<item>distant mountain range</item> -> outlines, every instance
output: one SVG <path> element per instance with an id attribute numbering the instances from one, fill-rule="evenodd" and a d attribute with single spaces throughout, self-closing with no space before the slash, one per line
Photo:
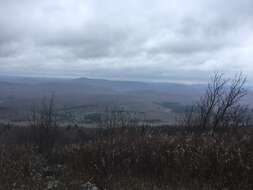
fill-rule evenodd
<path id="1" fill-rule="evenodd" d="M 154 94 L 154 96 L 161 95 L 171 94 L 172 95 L 187 95 L 188 99 L 192 99 L 191 97 L 204 91 L 205 85 L 190 85 L 171 83 L 149 83 L 145 82 L 123 81 L 118 81 L 99 79 L 80 78 L 74 79 L 66 79 L 44 78 L 15 77 L 6 77 L 0 76 L 0 90 L 1 88 L 0 97 L 2 98 L 10 96 L 18 98 L 26 98 L 31 97 L 35 98 L 43 96 L 48 95 L 48 93 L 54 93 L 59 96 L 70 95 L 84 95 L 88 94 L 105 95 L 129 95 L 133 95 L 146 96 L 149 94 Z"/>
<path id="2" fill-rule="evenodd" d="M 119 81 L 99 79 L 80 78 L 72 79 L 43 78 L 21 77 L 10 77 L 0 76 L 0 119 L 2 113 L 2 116 L 7 117 L 7 115 L 17 115 L 25 110 L 28 110 L 31 104 L 40 102 L 43 97 L 49 97 L 53 92 L 55 95 L 55 101 L 58 107 L 84 107 L 94 107 L 86 110 L 89 112 L 99 110 L 107 106 L 123 106 L 130 110 L 138 112 L 146 113 L 148 118 L 163 120 L 168 120 L 170 111 L 168 105 L 177 106 L 181 109 L 183 105 L 187 105 L 191 104 L 199 98 L 206 88 L 206 85 L 200 84 L 195 84 L 191 85 L 172 83 L 155 83 L 127 81 Z M 252 98 L 248 98 L 248 102 L 250 102 Z"/>

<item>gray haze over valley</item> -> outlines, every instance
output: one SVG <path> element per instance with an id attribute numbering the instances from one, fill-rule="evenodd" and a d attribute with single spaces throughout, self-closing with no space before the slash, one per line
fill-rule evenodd
<path id="1" fill-rule="evenodd" d="M 56 100 L 55 101 L 58 110 L 62 110 L 74 112 L 83 117 L 88 114 L 93 113 L 102 113 L 109 107 L 116 109 L 122 109 L 137 114 L 140 119 L 147 119 L 151 121 L 170 123 L 175 120 L 175 114 L 178 114 L 184 111 L 186 105 L 191 105 L 200 95 L 203 91 L 205 85 L 188 85 L 172 83 L 149 83 L 139 82 L 117 81 L 98 79 L 79 78 L 73 79 L 37 78 L 15 77 L 2 77 L 0 79 L 0 105 L 1 119 L 4 121 L 23 121 L 27 119 L 26 115 L 33 104 L 39 104 L 43 98 L 47 97 L 47 98 L 54 94 Z"/>
<path id="2" fill-rule="evenodd" d="M 44 98 L 50 98 L 53 93 L 55 97 L 55 102 L 58 111 L 62 113 L 66 122 L 71 122 L 74 120 L 78 123 L 87 123 L 85 119 L 91 115 L 104 113 L 107 108 L 135 113 L 138 119 L 158 124 L 174 124 L 176 119 L 187 110 L 187 107 L 195 103 L 203 93 L 207 84 L 194 84 L 162 83 L 153 83 L 121 81 L 97 79 L 81 78 L 72 79 L 66 78 L 40 78 L 18 77 L 12 77 L 0 76 L 0 109 L 1 121 L 6 122 L 14 122 L 18 123 L 26 121 L 32 105 L 39 105 Z M 252 104 L 252 94 L 250 88 L 248 94 L 243 101 L 248 104 Z M 72 114 L 71 119 L 66 117 L 66 113 Z M 93 124 L 97 124 L 97 121 L 92 121 Z"/>

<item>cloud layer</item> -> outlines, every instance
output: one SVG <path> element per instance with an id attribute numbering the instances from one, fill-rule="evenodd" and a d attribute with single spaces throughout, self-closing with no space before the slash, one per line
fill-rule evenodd
<path id="1" fill-rule="evenodd" d="M 249 80 L 253 81 L 250 74 L 253 70 L 253 66 L 251 62 L 253 53 L 253 0 L 247 0 L 205 0 L 190 0 L 186 1 L 180 0 L 130 0 L 126 1 L 110 0 L 103 1 L 97 0 L 21 0 L 0 0 L 0 74 L 16 75 L 61 76 L 77 77 L 81 76 L 128 80 L 167 81 L 204 81 L 214 71 L 224 71 L 229 74 L 242 71 L 248 74 Z"/>

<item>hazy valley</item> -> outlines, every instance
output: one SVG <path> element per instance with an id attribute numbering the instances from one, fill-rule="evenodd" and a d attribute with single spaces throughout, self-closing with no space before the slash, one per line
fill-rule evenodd
<path id="1" fill-rule="evenodd" d="M 7 122 L 23 122 L 27 120 L 27 116 L 33 104 L 39 104 L 43 98 L 49 98 L 53 93 L 55 97 L 55 103 L 59 112 L 62 114 L 68 113 L 72 115 L 72 120 L 65 117 L 65 121 L 68 122 L 75 120 L 80 124 L 87 123 L 97 123 L 84 118 L 94 115 L 103 113 L 109 107 L 115 109 L 123 109 L 128 112 L 134 113 L 141 120 L 145 120 L 152 123 L 162 124 L 172 124 L 175 120 L 176 116 L 184 112 L 187 106 L 190 105 L 199 98 L 205 88 L 205 85 L 191 85 L 171 83 L 148 83 L 140 82 L 114 81 L 98 79 L 90 79 L 86 78 L 70 79 L 34 78 L 14 77 L 0 77 L 0 116 L 2 121 Z"/>

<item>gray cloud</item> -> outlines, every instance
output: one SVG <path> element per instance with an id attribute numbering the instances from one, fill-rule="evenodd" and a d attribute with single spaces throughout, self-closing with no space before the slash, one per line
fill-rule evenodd
<path id="1" fill-rule="evenodd" d="M 95 58 L 107 57 L 112 56 L 116 56 L 121 52 L 118 50 L 122 49 L 122 44 L 126 43 L 128 33 L 122 30 L 109 28 L 105 25 L 100 24 L 98 25 L 88 25 L 87 28 L 81 29 L 78 31 L 65 31 L 61 33 L 54 36 L 48 36 L 40 40 L 39 45 L 49 48 L 52 47 L 66 50 L 67 51 L 78 58 L 84 59 Z"/>
<path id="2" fill-rule="evenodd" d="M 187 1 L 179 0 L 160 0 L 156 1 L 148 0 L 135 0 L 123 1 L 109 0 L 105 1 L 93 0 L 57 0 L 53 1 L 47 0 L 36 1 L 32 0 L 10 0 L 6 1 L 0 0 L 0 74 L 38 75 L 59 76 L 82 76 L 106 78 L 115 78 L 129 80 L 172 81 L 176 80 L 185 81 L 198 81 L 205 80 L 209 74 L 216 70 L 226 71 L 229 75 L 243 70 L 247 75 L 253 71 L 253 66 L 251 62 L 251 57 L 253 53 L 253 0 L 233 0 L 229 1 L 221 0 L 191 0 Z M 253 82 L 253 78 L 248 77 Z"/>

